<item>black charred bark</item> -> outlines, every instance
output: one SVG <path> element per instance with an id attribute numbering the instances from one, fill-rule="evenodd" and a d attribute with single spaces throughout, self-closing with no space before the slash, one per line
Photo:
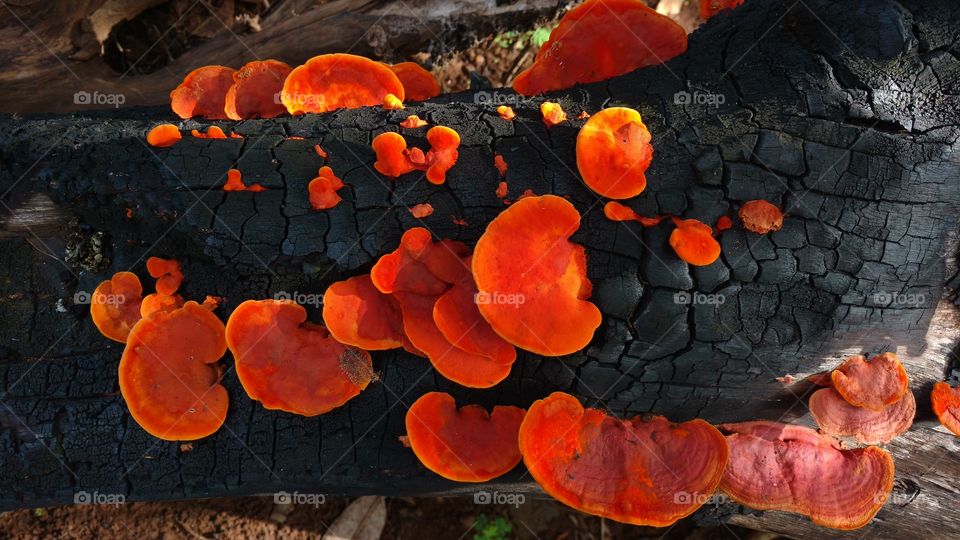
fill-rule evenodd
<path id="1" fill-rule="evenodd" d="M 474 491 L 431 475 L 398 441 L 407 405 L 428 390 L 450 391 L 461 402 L 527 404 L 559 389 L 620 414 L 652 411 L 680 421 L 699 416 L 713 422 L 766 418 L 809 423 L 802 385 L 785 386 L 776 376 L 816 373 L 851 352 L 898 351 L 908 367 L 920 409 L 914 429 L 888 446 L 898 465 L 895 497 L 865 530 L 872 536 L 897 537 L 910 530 L 960 535 L 954 480 L 960 476 L 957 441 L 936 424 L 927 397 L 933 382 L 949 375 L 960 329 L 948 282 L 955 273 L 960 170 L 960 5 L 949 1 L 748 1 L 742 8 L 713 20 L 691 36 L 689 52 L 665 65 L 554 95 L 571 115 L 618 104 L 639 109 L 654 136 L 655 155 L 646 192 L 630 204 L 640 213 L 682 215 L 712 223 L 747 199 L 764 198 L 781 204 L 789 214 L 781 231 L 764 237 L 734 229 L 722 234 L 722 261 L 697 270 L 680 263 L 667 245 L 668 223 L 648 230 L 604 219 L 601 202 L 579 182 L 572 154 L 580 120 L 545 129 L 535 100 L 520 99 L 506 91 L 453 95 L 393 112 L 376 108 L 226 125 L 247 138 L 211 141 L 187 137 L 169 150 L 145 147 L 145 131 L 172 114 L 162 109 L 0 120 L 0 183 L 3 206 L 0 353 L 0 506 L 7 508 L 70 503 L 76 492 L 122 493 L 131 500 L 210 497 L 275 492 L 415 494 Z M 281 291 L 320 295 L 330 282 L 367 271 L 378 256 L 394 248 L 403 230 L 422 224 L 441 237 L 474 242 L 504 204 L 495 196 L 494 152 L 506 157 L 511 199 L 528 189 L 567 196 L 584 215 L 576 240 L 588 247 L 589 275 L 605 320 L 585 352 L 557 360 L 522 354 L 507 382 L 487 391 L 468 391 L 437 376 L 425 361 L 399 352 L 373 355 L 383 380 L 340 409 L 314 419 L 267 411 L 246 397 L 231 369 L 224 378 L 232 404 L 225 427 L 187 452 L 148 436 L 132 421 L 118 392 L 116 366 L 123 347 L 102 338 L 73 297 L 118 270 L 132 269 L 146 278 L 142 262 L 150 255 L 176 257 L 185 265 L 185 296 L 223 295 L 222 319 L 244 299 L 272 297 Z M 463 136 L 459 161 L 441 187 L 412 174 L 393 182 L 372 171 L 371 137 L 392 129 L 410 113 L 455 129 Z M 322 163 L 311 148 L 318 142 L 330 155 L 330 164 L 349 186 L 346 201 L 328 212 L 310 212 L 305 187 Z M 804 518 L 773 512 L 757 515 L 730 504 L 705 509 L 698 515 L 795 535 L 817 530 Z M 261 193 L 224 193 L 220 188 L 230 167 L 271 189 Z M 492 488 L 534 490 L 522 466 Z M 512 124 L 498 119 L 491 101 L 513 101 L 519 116 Z M 429 201 L 437 211 L 423 221 L 412 218 L 406 207 Z M 677 295 L 718 295 L 724 302 L 677 303 Z M 421 147 L 424 129 L 403 132 Z"/>

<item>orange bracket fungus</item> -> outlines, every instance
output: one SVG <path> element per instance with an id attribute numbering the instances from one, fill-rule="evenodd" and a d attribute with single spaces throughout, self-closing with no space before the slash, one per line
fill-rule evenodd
<path id="1" fill-rule="evenodd" d="M 382 293 L 376 288 L 367 274 L 332 283 L 323 296 L 323 320 L 330 334 L 339 342 L 366 350 L 384 350 L 397 348 L 403 346 L 403 322 L 399 304 L 392 296 Z"/>
<path id="2" fill-rule="evenodd" d="M 947 382 L 941 381 L 935 384 L 930 396 L 933 411 L 937 416 L 941 424 L 956 435 L 960 436 L 960 388 L 956 387 L 951 387 Z"/>
<path id="3" fill-rule="evenodd" d="M 419 219 L 425 218 L 431 216 L 434 212 L 433 206 L 429 203 L 421 203 L 413 206 L 408 209 L 412 216 Z"/>
<path id="4" fill-rule="evenodd" d="M 397 75 L 405 91 L 405 99 L 408 101 L 423 101 L 438 96 L 441 92 L 441 85 L 431 73 L 415 62 L 402 62 L 388 66 Z"/>
<path id="5" fill-rule="evenodd" d="M 172 311 L 157 312 L 139 322 L 131 331 L 119 367 L 120 390 L 134 420 L 150 434 L 164 440 L 194 440 L 213 434 L 224 422 L 228 407 L 228 395 L 226 389 L 219 384 L 220 370 L 215 364 L 226 352 L 225 329 L 223 323 L 208 309 L 191 301 Z"/>
<path id="6" fill-rule="evenodd" d="M 540 48 L 531 67 L 520 73 L 513 82 L 514 91 L 529 96 L 549 91 L 565 89 L 580 83 L 595 82 L 626 73 L 645 66 L 660 64 L 684 52 L 687 47 L 687 38 L 685 30 L 669 18 L 635 0 L 588 0 L 565 14 L 546 42 Z"/>
<path id="7" fill-rule="evenodd" d="M 576 352 L 588 344 L 601 321 L 601 314 L 597 307 L 586 299 L 591 295 L 592 286 L 586 275 L 586 255 L 583 247 L 568 240 L 580 226 L 580 215 L 571 203 L 557 195 L 528 196 L 518 201 L 492 220 L 477 243 L 471 265 L 478 290 L 478 305 L 480 312 L 498 334 L 513 345 L 546 356 L 559 356 Z"/>
<path id="8" fill-rule="evenodd" d="M 732 219 L 728 216 L 724 215 L 718 218 L 715 225 L 715 229 L 719 232 L 731 229 L 733 225 Z"/>
<path id="9" fill-rule="evenodd" d="M 568 119 L 560 104 L 553 102 L 545 102 L 540 105 L 540 109 L 544 123 L 549 127 L 556 125 L 565 121 Z"/>
<path id="10" fill-rule="evenodd" d="M 642 121 L 640 113 L 632 109 L 620 107 L 611 107 L 596 113 L 583 126 L 578 134 L 576 144 L 576 158 L 578 170 L 586 185 L 600 196 L 616 199 L 624 199 L 636 196 L 643 192 L 647 183 L 645 173 L 654 157 L 650 133 Z"/>
<path id="11" fill-rule="evenodd" d="M 738 216 L 746 229 L 755 233 L 762 234 L 780 230 L 783 224 L 783 213 L 778 207 L 764 200 L 752 200 L 743 204 L 738 212 Z"/>
<path id="12" fill-rule="evenodd" d="M 126 271 L 114 274 L 111 278 L 100 283 L 90 298 L 90 311 L 92 320 L 102 335 L 114 341 L 125 343 L 131 330 L 141 317 L 142 285 L 137 275 Z"/>
<path id="13" fill-rule="evenodd" d="M 250 398 L 259 401 L 268 409 L 277 409 L 305 416 L 319 415 L 342 405 L 360 393 L 374 377 L 370 355 L 365 351 L 344 345 L 333 338 L 324 327 L 306 322 L 307 312 L 302 306 L 287 300 L 249 300 L 240 304 L 231 315 L 226 326 L 226 341 L 235 359 L 236 370 L 241 383 Z"/>
<path id="14" fill-rule="evenodd" d="M 318 177 L 314 178 L 308 185 L 309 199 L 312 208 L 316 210 L 328 209 L 336 206 L 342 199 L 336 192 L 344 186 L 341 179 L 335 175 L 329 166 L 322 166 L 318 172 Z"/>
<path id="15" fill-rule="evenodd" d="M 512 108 L 512 107 L 505 105 L 501 105 L 497 107 L 497 112 L 500 117 L 504 120 L 508 121 L 512 121 L 516 116 L 516 114 Z"/>
<path id="16" fill-rule="evenodd" d="M 410 152 L 402 135 L 394 132 L 385 132 L 373 138 L 372 147 L 376 154 L 376 161 L 373 166 L 377 171 L 386 176 L 395 178 L 418 169 L 418 165 L 411 161 L 409 156 Z"/>
<path id="17" fill-rule="evenodd" d="M 413 129 L 421 127 L 428 125 L 428 123 L 420 118 L 416 115 L 409 115 L 404 121 L 400 122 L 400 126 L 409 129 Z"/>
<path id="18" fill-rule="evenodd" d="M 916 411 L 916 404 L 913 394 L 908 392 L 898 401 L 877 411 L 849 404 L 832 388 L 824 388 L 812 393 L 808 406 L 815 421 L 823 432 L 834 437 L 854 436 L 858 442 L 866 444 L 880 444 L 888 442 L 909 429 L 912 424 Z"/>
<path id="19" fill-rule="evenodd" d="M 852 405 L 878 411 L 883 410 L 885 406 L 898 402 L 908 391 L 908 377 L 898 357 L 894 354 L 887 352 L 874 357 L 868 361 L 862 356 L 850 357 L 831 373 L 831 380 L 835 389 L 846 401 Z"/>
<path id="20" fill-rule="evenodd" d="M 730 457 L 720 488 L 736 502 L 757 510 L 783 510 L 809 516 L 816 524 L 837 529 L 856 529 L 868 523 L 884 504 L 892 490 L 894 478 L 894 463 L 890 454 L 875 446 L 853 449 L 842 449 L 838 442 L 809 428 L 767 421 L 752 421 L 718 426 L 727 435 Z"/>
<path id="21" fill-rule="evenodd" d="M 277 98 L 283 87 L 285 80 L 292 70 L 288 64 L 276 60 L 251 61 L 232 74 L 233 83 L 228 90 L 225 101 L 225 112 L 228 118 L 235 120 L 262 118 L 272 118 L 287 112 L 286 108 Z"/>
<path id="22" fill-rule="evenodd" d="M 646 227 L 651 227 L 659 224 L 662 218 L 658 216 L 654 217 L 649 217 L 641 216 L 635 212 L 632 208 L 615 201 L 608 201 L 604 207 L 604 214 L 608 219 L 619 222 L 626 221 L 635 221 Z"/>
<path id="23" fill-rule="evenodd" d="M 721 251 L 720 245 L 713 236 L 713 231 L 711 227 L 695 219 L 686 219 L 672 218 L 676 227 L 672 232 L 669 239 L 670 245 L 681 259 L 694 266 L 703 266 L 710 265 L 718 259 Z"/>
<path id="24" fill-rule="evenodd" d="M 227 92 L 234 83 L 233 79 L 234 69 L 215 65 L 201 67 L 192 71 L 186 76 L 181 84 L 170 93 L 171 105 L 172 110 L 181 118 L 186 119 L 198 116 L 209 119 L 226 119 L 225 106 Z"/>
<path id="25" fill-rule="evenodd" d="M 213 139 L 226 139 L 227 137 L 221 128 L 217 126 L 208 126 L 206 133 L 202 133 L 196 129 L 191 130 L 191 135 L 196 138 Z"/>
<path id="26" fill-rule="evenodd" d="M 227 180 L 222 189 L 225 191 L 241 191 L 260 192 L 267 189 L 259 184 L 247 185 L 243 182 L 241 172 L 236 169 L 229 169 L 227 173 Z"/>
<path id="27" fill-rule="evenodd" d="M 371 270 L 371 280 L 378 290 L 387 294 L 398 292 L 410 292 L 422 295 L 438 296 L 446 291 L 450 284 L 454 283 L 469 271 L 462 259 L 467 253 L 467 248 L 458 242 L 450 241 L 433 242 L 431 234 L 426 228 L 416 227 L 404 232 L 396 250 L 381 257 Z"/>
<path id="28" fill-rule="evenodd" d="M 744 0 L 700 0 L 699 7 L 700 16 L 706 21 L 721 11 L 725 10 L 732 9 L 742 4 Z"/>
<path id="29" fill-rule="evenodd" d="M 525 414 L 525 409 L 512 406 L 495 406 L 491 414 L 479 405 L 467 405 L 458 409 L 452 396 L 442 392 L 431 392 L 422 396 L 413 403 L 406 414 L 405 421 L 409 445 L 417 457 L 428 469 L 450 480 L 462 482 L 484 482 L 503 475 L 513 469 L 522 460 L 518 444 L 518 433 Z"/>
<path id="30" fill-rule="evenodd" d="M 707 422 L 697 419 L 681 423 L 674 423 L 661 416 L 646 415 L 622 420 L 595 409 L 586 409 L 572 396 L 559 391 L 531 405 L 520 428 L 519 443 L 524 462 L 533 477 L 546 492 L 561 502 L 584 512 L 631 524 L 664 527 L 693 513 L 713 494 L 721 480 L 728 457 L 728 450 L 722 434 Z"/>
<path id="31" fill-rule="evenodd" d="M 427 139 L 431 146 L 431 150 L 426 155 L 426 176 L 428 181 L 438 185 L 444 183 L 446 172 L 450 170 L 458 159 L 458 149 L 460 142 L 460 136 L 456 131 L 444 126 L 435 126 L 427 132 Z"/>
<path id="32" fill-rule="evenodd" d="M 151 129 L 147 136 L 147 143 L 152 146 L 157 147 L 168 147 L 172 146 L 181 140 L 182 136 L 177 126 L 170 124 L 160 124 Z"/>
<path id="33" fill-rule="evenodd" d="M 386 96 L 392 93 L 401 103 L 405 98 L 403 85 L 394 72 L 384 64 L 356 55 L 337 53 L 316 56 L 291 71 L 284 83 L 281 93 L 281 101 L 290 114 L 320 113 L 342 108 L 353 108 L 382 105 Z"/>
<path id="34" fill-rule="evenodd" d="M 178 289 L 184 278 L 179 262 L 173 259 L 165 259 L 158 257 L 151 257 L 146 261 L 146 265 L 149 275 L 157 280 L 156 289 L 159 294 L 169 296 L 174 294 Z"/>

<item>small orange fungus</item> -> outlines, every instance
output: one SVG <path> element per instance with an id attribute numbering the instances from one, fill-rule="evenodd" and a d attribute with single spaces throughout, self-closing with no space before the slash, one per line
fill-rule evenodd
<path id="1" fill-rule="evenodd" d="M 181 140 L 182 136 L 177 126 L 170 124 L 160 124 L 151 129 L 147 136 L 147 141 L 149 145 L 156 147 L 168 147 L 172 146 Z"/>
<path id="2" fill-rule="evenodd" d="M 508 165 L 502 155 L 498 154 L 495 154 L 494 159 L 494 164 L 498 171 L 500 176 L 504 178 L 508 169 Z"/>
<path id="3" fill-rule="evenodd" d="M 400 110 L 404 109 L 402 101 L 396 96 L 392 94 L 387 94 L 383 99 L 383 108 L 387 110 Z"/>
<path id="4" fill-rule="evenodd" d="M 173 259 L 165 259 L 158 257 L 151 257 L 147 259 L 146 265 L 149 275 L 157 280 L 156 289 L 159 294 L 169 296 L 174 294 L 178 289 L 184 278 L 179 262 Z"/>
<path id="5" fill-rule="evenodd" d="M 328 166 L 324 166 L 319 169 L 317 177 L 312 180 L 308 185 L 309 198 L 312 209 L 321 210 L 335 207 L 342 199 L 337 193 L 344 185 L 341 179 L 334 174 L 332 169 Z"/>
<path id="6" fill-rule="evenodd" d="M 90 311 L 92 320 L 102 335 L 114 341 L 125 343 L 131 330 L 141 317 L 142 287 L 139 278 L 131 272 L 118 272 L 109 279 L 100 283 L 90 298 Z"/>
<path id="7" fill-rule="evenodd" d="M 243 191 L 260 192 L 267 189 L 259 184 L 247 185 L 243 182 L 241 172 L 236 169 L 229 169 L 227 173 L 227 180 L 222 189 L 225 191 Z"/>
<path id="8" fill-rule="evenodd" d="M 653 158 L 653 148 L 651 144 L 651 134 L 643 123 L 640 114 L 632 109 L 621 107 L 611 107 L 598 112 L 589 119 L 580 130 L 576 144 L 576 157 L 578 170 L 586 185 L 599 195 L 615 199 L 631 198 L 643 192 L 647 183 L 645 174 Z"/>
<path id="9" fill-rule="evenodd" d="M 783 224 L 783 213 L 778 207 L 764 200 L 752 200 L 743 204 L 738 213 L 739 218 L 746 229 L 759 234 L 765 234 L 772 231 L 776 231 L 780 230 Z"/>
<path id="10" fill-rule="evenodd" d="M 416 218 L 420 219 L 428 217 L 434 213 L 434 209 L 432 205 L 428 203 L 421 203 L 409 208 L 411 215 Z"/>
<path id="11" fill-rule="evenodd" d="M 545 102 L 540 105 L 540 110 L 545 124 L 549 127 L 556 125 L 565 121 L 568 119 L 566 114 L 563 110 L 559 103 L 551 102 Z"/>
<path id="12" fill-rule="evenodd" d="M 637 214 L 632 208 L 615 201 L 608 201 L 604 207 L 604 215 L 609 219 L 613 221 L 635 221 L 646 227 L 651 227 L 657 225 L 663 219 L 659 216 L 653 217 L 647 217 Z"/>
<path id="13" fill-rule="evenodd" d="M 504 120 L 508 121 L 512 121 L 516 116 L 516 114 L 512 108 L 512 107 L 505 105 L 501 105 L 497 107 L 497 112 L 500 117 Z"/>
<path id="14" fill-rule="evenodd" d="M 227 137 L 223 131 L 220 127 L 211 125 L 207 127 L 206 133 L 203 133 L 196 129 L 191 130 L 191 135 L 196 138 L 217 139 L 226 139 Z"/>
<path id="15" fill-rule="evenodd" d="M 713 231 L 711 227 L 695 219 L 686 219 L 672 218 L 676 227 L 672 232 L 669 239 L 670 245 L 681 259 L 694 266 L 703 266 L 710 265 L 718 259 L 721 251 L 720 245 L 713 236 Z"/>
<path id="16" fill-rule="evenodd" d="M 408 129 L 413 129 L 421 127 L 428 125 L 428 123 L 420 118 L 416 115 L 409 115 L 404 121 L 400 122 L 401 126 Z"/>

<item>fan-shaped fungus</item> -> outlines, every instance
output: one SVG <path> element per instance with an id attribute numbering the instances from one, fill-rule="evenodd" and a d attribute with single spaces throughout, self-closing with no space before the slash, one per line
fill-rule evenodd
<path id="1" fill-rule="evenodd" d="M 647 217 L 637 214 L 632 208 L 615 201 L 608 201 L 604 207 L 604 216 L 613 221 L 635 221 L 646 227 L 651 227 L 659 224 L 662 218 L 658 216 L 652 217 Z"/>
<path id="2" fill-rule="evenodd" d="M 440 95 L 441 91 L 440 83 L 437 80 L 431 73 L 418 64 L 413 62 L 402 62 L 388 66 L 397 75 L 405 91 L 405 99 L 408 101 L 423 101 Z"/>
<path id="3" fill-rule="evenodd" d="M 516 114 L 512 108 L 512 107 L 505 105 L 501 105 L 497 107 L 497 112 L 500 117 L 504 120 L 508 121 L 512 121 L 516 116 Z"/>
<path id="4" fill-rule="evenodd" d="M 875 446 L 845 450 L 836 441 L 809 428 L 766 421 L 753 421 L 717 426 L 725 433 L 730 452 L 730 459 L 720 487 L 736 502 L 758 510 L 781 510 L 808 515 L 816 524 L 837 529 L 856 529 L 868 523 L 884 504 L 892 489 L 894 478 L 894 462 L 889 453 Z"/>
<path id="5" fill-rule="evenodd" d="M 868 444 L 880 444 L 888 442 L 909 429 L 912 424 L 916 411 L 916 404 L 912 393 L 908 392 L 898 401 L 885 407 L 880 412 L 848 404 L 833 388 L 824 388 L 812 393 L 809 402 L 809 408 L 816 423 L 824 433 L 837 437 L 854 436 L 858 442 Z"/>
<path id="6" fill-rule="evenodd" d="M 461 482 L 484 482 L 503 475 L 515 467 L 522 460 L 516 438 L 525 414 L 525 409 L 511 406 L 495 406 L 491 415 L 479 405 L 467 405 L 457 409 L 453 396 L 440 392 L 431 392 L 422 396 L 413 403 L 407 412 L 405 421 L 409 445 L 419 460 L 430 470 L 448 479 Z"/>
<path id="7" fill-rule="evenodd" d="M 568 119 L 566 114 L 559 103 L 551 102 L 545 102 L 540 105 L 540 109 L 544 123 L 549 127 L 556 125 L 565 121 Z"/>
<path id="8" fill-rule="evenodd" d="M 601 315 L 596 306 L 587 300 L 592 292 L 592 286 L 586 275 L 586 255 L 583 247 L 569 241 L 569 237 L 580 227 L 580 217 L 575 207 L 563 198 L 551 195 L 524 197 L 504 211 L 490 223 L 476 245 L 472 262 L 472 271 L 479 290 L 477 304 L 482 315 L 499 335 L 515 346 L 546 356 L 559 356 L 575 352 L 588 344 L 601 321 Z"/>
<path id="9" fill-rule="evenodd" d="M 777 231 L 781 229 L 783 222 L 783 213 L 778 207 L 764 200 L 752 200 L 743 204 L 738 212 L 738 216 L 746 229 L 759 234 L 765 234 L 772 231 Z"/>
<path id="10" fill-rule="evenodd" d="M 699 7 L 701 17 L 706 21 L 721 11 L 734 8 L 742 4 L 744 0 L 700 0 Z"/>
<path id="11" fill-rule="evenodd" d="M 671 234 L 669 240 L 670 245 L 681 259 L 694 266 L 708 266 L 718 259 L 721 251 L 720 245 L 713 236 L 713 230 L 707 225 L 695 219 L 686 219 L 672 218 L 676 228 Z"/>
<path id="12" fill-rule="evenodd" d="M 416 227 L 404 232 L 396 250 L 381 257 L 371 270 L 371 280 L 378 289 L 387 294 L 398 292 L 411 292 L 423 295 L 438 296 L 446 291 L 449 285 L 456 282 L 469 271 L 462 258 L 467 254 L 466 246 L 457 242 L 449 241 L 433 242 L 431 234 L 426 228 Z"/>
<path id="13" fill-rule="evenodd" d="M 181 140 L 182 136 L 177 126 L 170 124 L 159 124 L 151 129 L 147 136 L 147 143 L 152 146 L 157 147 L 168 147 L 172 146 Z"/>
<path id="14" fill-rule="evenodd" d="M 640 114 L 631 108 L 611 107 L 596 113 L 583 126 L 577 136 L 576 149 L 577 168 L 587 187 L 602 196 L 615 199 L 624 199 L 636 196 L 643 192 L 647 183 L 645 173 L 652 160 L 653 150 L 650 133 L 642 121 Z"/>
<path id="15" fill-rule="evenodd" d="M 139 322 L 130 332 L 119 366 L 120 390 L 134 420 L 150 434 L 164 440 L 194 440 L 213 434 L 224 422 L 228 407 L 228 395 L 226 389 L 219 384 L 220 372 L 215 364 L 226 351 L 224 324 L 209 310 L 191 301 L 172 311 L 156 312 Z"/>
<path id="16" fill-rule="evenodd" d="M 330 334 L 339 342 L 366 350 L 384 350 L 402 347 L 404 338 L 402 316 L 399 305 L 393 297 L 379 291 L 373 284 L 369 275 L 362 275 L 333 283 L 326 291 L 323 298 L 323 320 Z"/>
<path id="17" fill-rule="evenodd" d="M 336 192 L 344 186 L 341 179 L 335 175 L 329 166 L 322 166 L 318 172 L 318 177 L 314 178 L 308 185 L 309 199 L 312 208 L 316 210 L 328 209 L 336 206 L 342 199 Z"/>
<path id="18" fill-rule="evenodd" d="M 421 203 L 409 208 L 411 215 L 415 218 L 421 219 L 428 217 L 434 213 L 434 207 L 429 203 Z"/>
<path id="19" fill-rule="evenodd" d="M 684 29 L 667 17 L 635 0 L 588 0 L 564 15 L 559 24 L 551 33 L 549 40 L 542 45 L 532 66 L 518 75 L 512 85 L 518 93 L 529 96 L 552 90 L 566 89 L 580 83 L 595 82 L 626 73 L 645 66 L 660 64 L 684 52 L 687 47 L 687 37 Z"/>
<path id="20" fill-rule="evenodd" d="M 186 119 L 198 116 L 209 119 L 226 119 L 225 106 L 226 96 L 229 89 L 233 84 L 234 69 L 217 65 L 201 67 L 192 71 L 186 76 L 181 84 L 170 93 L 171 105 L 172 110 L 181 118 Z"/>
<path id="21" fill-rule="evenodd" d="M 363 57 L 349 54 L 338 53 L 315 56 L 292 71 L 286 79 L 281 92 L 281 100 L 290 114 L 319 113 L 337 109 L 381 105 L 388 94 L 392 94 L 402 102 L 405 98 L 404 89 L 401 82 L 391 69 L 385 65 Z"/>
<path id="22" fill-rule="evenodd" d="M 431 150 L 426 154 L 426 176 L 429 182 L 439 185 L 444 183 L 446 172 L 452 168 L 458 159 L 458 149 L 460 142 L 460 136 L 456 131 L 444 126 L 435 126 L 428 131 L 426 137 L 431 146 Z"/>
<path id="23" fill-rule="evenodd" d="M 156 289 L 159 294 L 169 296 L 174 294 L 178 289 L 184 278 L 179 262 L 173 259 L 165 259 L 158 257 L 151 257 L 146 260 L 146 265 L 149 275 L 157 280 Z"/>
<path id="24" fill-rule="evenodd" d="M 930 397 L 933 410 L 942 425 L 956 435 L 960 436 L 960 387 L 952 387 L 946 382 L 940 381 L 935 384 Z"/>
<path id="25" fill-rule="evenodd" d="M 878 412 L 886 406 L 899 401 L 908 391 L 908 377 L 897 355 L 887 352 L 874 357 L 867 361 L 865 357 L 857 355 L 849 358 L 831 373 L 831 380 L 836 391 L 850 404 L 859 407 L 864 407 Z"/>
<path id="26" fill-rule="evenodd" d="M 232 74 L 233 82 L 226 95 L 225 104 L 225 112 L 228 118 L 236 120 L 259 118 L 272 118 L 287 112 L 285 106 L 277 98 L 283 87 L 286 79 L 292 70 L 288 64 L 276 60 L 251 61 Z"/>
<path id="27" fill-rule="evenodd" d="M 588 513 L 632 524 L 663 527 L 691 514 L 712 495 L 720 482 L 727 460 L 728 451 L 724 438 L 717 429 L 700 419 L 675 424 L 660 415 L 621 420 L 596 409 L 586 409 L 572 396 L 558 391 L 531 406 L 520 428 L 519 443 L 524 462 L 531 474 L 546 492 L 565 504 Z"/>
<path id="28" fill-rule="evenodd" d="M 364 389 L 374 377 L 370 355 L 366 351 L 346 346 L 331 337 L 324 327 L 306 322 L 307 313 L 303 307 L 293 302 L 284 300 L 249 300 L 240 304 L 230 316 L 226 329 L 226 341 L 235 359 L 236 370 L 241 383 L 248 395 L 268 409 L 277 409 L 305 416 L 313 416 L 327 412 L 346 403 Z"/>
<path id="29" fill-rule="evenodd" d="M 406 142 L 402 135 L 394 132 L 385 132 L 373 138 L 372 147 L 376 154 L 376 161 L 373 166 L 377 171 L 386 176 L 395 178 L 419 168 L 410 159 Z"/>
<path id="30" fill-rule="evenodd" d="M 404 121 L 400 122 L 400 126 L 409 129 L 413 129 L 421 127 L 428 125 L 428 123 L 420 118 L 416 115 L 409 115 Z"/>
<path id="31" fill-rule="evenodd" d="M 102 335 L 114 341 L 125 343 L 131 330 L 141 317 L 142 285 L 137 275 L 126 271 L 114 274 L 111 278 L 100 283 L 90 298 L 90 311 L 92 320 Z"/>

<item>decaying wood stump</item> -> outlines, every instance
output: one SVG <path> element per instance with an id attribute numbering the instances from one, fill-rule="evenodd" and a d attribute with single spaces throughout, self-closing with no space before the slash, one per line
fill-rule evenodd
<path id="1" fill-rule="evenodd" d="M 764 418 L 809 423 L 802 384 L 787 386 L 775 378 L 789 374 L 801 376 L 829 368 L 847 353 L 896 350 L 909 370 L 920 413 L 912 430 L 888 445 L 898 464 L 894 497 L 871 524 L 850 536 L 901 537 L 906 534 L 960 535 L 957 442 L 938 425 L 929 408 L 930 385 L 950 374 L 960 329 L 950 283 L 956 272 L 958 204 L 960 200 L 960 4 L 948 1 L 750 0 L 735 12 L 718 16 L 692 35 L 688 53 L 664 65 L 553 95 L 571 115 L 615 104 L 638 108 L 654 136 L 655 156 L 637 211 L 714 220 L 747 199 L 764 198 L 782 204 L 788 211 L 782 231 L 759 237 L 736 228 L 722 234 L 722 261 L 705 268 L 688 268 L 667 246 L 668 225 L 645 229 L 604 219 L 601 201 L 579 182 L 572 156 L 579 120 L 546 129 L 539 116 L 539 99 L 523 99 L 507 91 L 457 94 L 392 112 L 375 108 L 228 125 L 247 138 L 213 141 L 188 137 L 170 149 L 149 149 L 143 140 L 149 126 L 172 117 L 166 109 L 119 109 L 79 115 L 0 119 L 0 184 L 3 206 L 0 354 L 0 506 L 8 508 L 69 503 L 76 492 L 122 493 L 131 500 L 204 497 L 277 492 L 414 494 L 536 489 L 522 467 L 491 486 L 455 485 L 425 471 L 399 442 L 406 407 L 426 390 L 448 390 L 462 402 L 528 404 L 558 389 L 618 413 L 656 412 L 681 421 L 698 416 L 717 422 Z M 146 256 L 175 256 L 184 264 L 186 297 L 225 296 L 218 314 L 224 319 L 240 301 L 287 293 L 309 304 L 334 280 L 368 271 L 376 257 L 394 248 L 403 230 L 419 224 L 406 207 L 429 201 L 437 211 L 421 222 L 439 236 L 473 242 L 504 205 L 496 196 L 495 151 L 505 157 L 511 199 L 528 189 L 567 196 L 583 214 L 583 226 L 573 239 L 588 247 L 588 271 L 604 320 L 590 348 L 562 360 L 522 354 L 507 381 L 488 391 L 469 391 L 444 380 L 423 360 L 400 352 L 373 354 L 383 379 L 342 408 L 313 419 L 268 411 L 247 399 L 231 369 L 224 378 L 232 403 L 224 429 L 187 451 L 149 437 L 131 420 L 117 390 L 116 367 L 123 347 L 102 338 L 90 322 L 82 293 L 118 269 L 142 272 Z M 396 126 L 409 113 L 456 129 L 464 139 L 459 161 L 442 187 L 413 174 L 392 182 L 372 171 L 371 137 Z M 793 535 L 824 533 L 801 517 L 722 504 L 701 509 L 697 519 L 718 519 Z M 311 147 L 318 142 L 329 153 L 331 165 L 350 187 L 345 201 L 328 212 L 310 212 L 305 186 L 321 163 Z M 270 189 L 261 193 L 221 191 L 229 167 Z M 492 103 L 511 102 L 520 116 L 512 123 L 499 120 Z M 414 145 L 424 146 L 423 129 L 403 132 Z"/>

